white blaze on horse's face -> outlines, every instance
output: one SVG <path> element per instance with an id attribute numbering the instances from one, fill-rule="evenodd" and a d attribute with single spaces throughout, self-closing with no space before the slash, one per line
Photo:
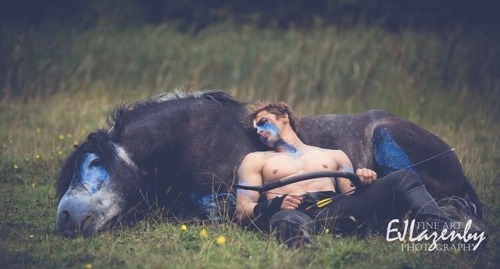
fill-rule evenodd
<path id="1" fill-rule="evenodd" d="M 112 219 L 118 216 L 122 210 L 123 200 L 113 187 L 111 183 L 111 175 L 100 156 L 95 153 L 89 152 L 82 157 L 81 162 L 77 164 L 77 168 L 74 172 L 73 178 L 70 186 L 59 203 L 57 217 L 57 226 L 60 233 L 69 236 L 73 236 L 78 234 L 87 235 L 93 235 L 110 223 Z M 137 168 L 123 148 L 115 145 L 115 153 L 118 158 L 133 168 Z"/>
<path id="2" fill-rule="evenodd" d="M 128 164 L 131 168 L 135 170 L 138 169 L 137 165 L 133 162 L 126 150 L 122 147 L 118 145 L 115 145 L 115 149 L 118 156 L 121 160 Z"/>

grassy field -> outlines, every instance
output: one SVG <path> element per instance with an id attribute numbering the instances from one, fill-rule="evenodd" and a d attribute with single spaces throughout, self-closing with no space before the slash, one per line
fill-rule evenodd
<path id="1" fill-rule="evenodd" d="M 306 30 L 259 29 L 249 25 L 235 26 L 222 24 L 209 27 L 197 33 L 180 33 L 171 25 L 115 29 L 100 27 L 87 31 L 71 29 L 32 29 L 2 28 L 4 67 L 0 107 L 0 268 L 304 268 L 496 268 L 500 265 L 498 231 L 500 223 L 500 205 L 496 189 L 500 172 L 499 114 L 498 40 L 480 32 L 456 29 L 447 33 L 413 32 L 390 33 L 378 28 L 341 29 L 321 26 Z M 74 146 L 85 139 L 90 131 L 105 127 L 107 115 L 115 106 L 174 89 L 223 89 L 242 100 L 275 99 L 289 102 L 299 114 L 354 113 L 374 108 L 383 108 L 415 122 L 436 134 L 455 148 L 465 170 L 485 205 L 488 243 L 475 252 L 402 252 L 399 244 L 377 237 L 362 240 L 318 235 L 319 250 L 292 250 L 284 248 L 265 235 L 243 230 L 228 224 L 210 228 L 199 223 L 186 223 L 187 229 L 183 231 L 179 222 L 152 217 L 133 227 L 102 234 L 94 238 L 65 239 L 55 235 L 55 179 L 62 163 Z"/>

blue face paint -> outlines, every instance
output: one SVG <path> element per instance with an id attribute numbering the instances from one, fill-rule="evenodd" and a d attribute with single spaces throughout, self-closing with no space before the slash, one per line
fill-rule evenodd
<path id="1" fill-rule="evenodd" d="M 277 126 L 270 122 L 266 119 L 261 119 L 257 124 L 254 119 L 254 128 L 256 128 L 256 131 L 257 133 L 264 132 L 270 133 L 272 135 L 277 136 L 279 132 L 279 128 Z"/>
<path id="2" fill-rule="evenodd" d="M 259 136 L 259 138 L 264 144 L 274 148 L 281 147 L 285 149 L 285 151 L 293 153 L 297 152 L 297 151 L 294 147 L 282 140 L 279 136 L 279 128 L 274 124 L 270 122 L 266 119 L 261 119 L 257 124 L 255 120 L 254 120 L 253 124 L 255 129 L 258 134 L 262 132 L 265 132 L 269 134 L 269 135 L 277 138 L 277 140 L 273 142 L 270 142 L 268 138 L 266 137 Z"/>
<path id="3" fill-rule="evenodd" d="M 80 183 L 88 190 L 90 194 L 94 194 L 101 188 L 103 184 L 109 180 L 109 172 L 105 167 L 99 156 L 93 153 L 87 153 L 80 167 L 81 181 Z"/>
<path id="4" fill-rule="evenodd" d="M 374 131 L 373 138 L 373 148 L 375 160 L 382 173 L 380 176 L 384 176 L 394 171 L 406 169 L 413 164 L 404 150 L 398 144 L 386 128 L 378 128 Z M 407 170 L 416 172 L 417 171 L 413 168 Z"/>
<path id="5" fill-rule="evenodd" d="M 254 119 L 254 128 L 256 128 L 257 135 L 263 132 L 267 133 L 271 136 L 278 137 L 279 129 L 277 126 L 271 123 L 266 119 L 262 119 L 257 124 Z M 272 146 L 269 141 L 266 137 L 259 136 L 259 139 L 265 144 L 269 146 Z"/>

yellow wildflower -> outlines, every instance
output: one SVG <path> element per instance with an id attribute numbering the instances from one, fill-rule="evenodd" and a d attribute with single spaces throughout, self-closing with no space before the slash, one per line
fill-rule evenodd
<path id="1" fill-rule="evenodd" d="M 205 238 L 209 237 L 208 236 L 208 233 L 206 229 L 204 228 L 203 227 L 200 231 L 200 237 Z"/>
<path id="2" fill-rule="evenodd" d="M 226 243 L 226 237 L 221 235 L 222 236 L 218 236 L 215 241 L 217 245 L 222 245 Z"/>

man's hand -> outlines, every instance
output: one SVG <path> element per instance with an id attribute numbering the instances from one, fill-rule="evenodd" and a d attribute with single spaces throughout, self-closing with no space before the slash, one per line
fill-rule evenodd
<path id="1" fill-rule="evenodd" d="M 297 209 L 302 202 L 303 198 L 302 196 L 292 194 L 288 194 L 284 199 L 281 205 L 281 209 L 288 209 L 290 210 Z"/>
<path id="2" fill-rule="evenodd" d="M 363 185 L 367 185 L 372 183 L 377 179 L 377 175 L 376 172 L 370 169 L 366 168 L 361 168 L 356 170 L 356 174 L 359 178 L 361 182 Z"/>

